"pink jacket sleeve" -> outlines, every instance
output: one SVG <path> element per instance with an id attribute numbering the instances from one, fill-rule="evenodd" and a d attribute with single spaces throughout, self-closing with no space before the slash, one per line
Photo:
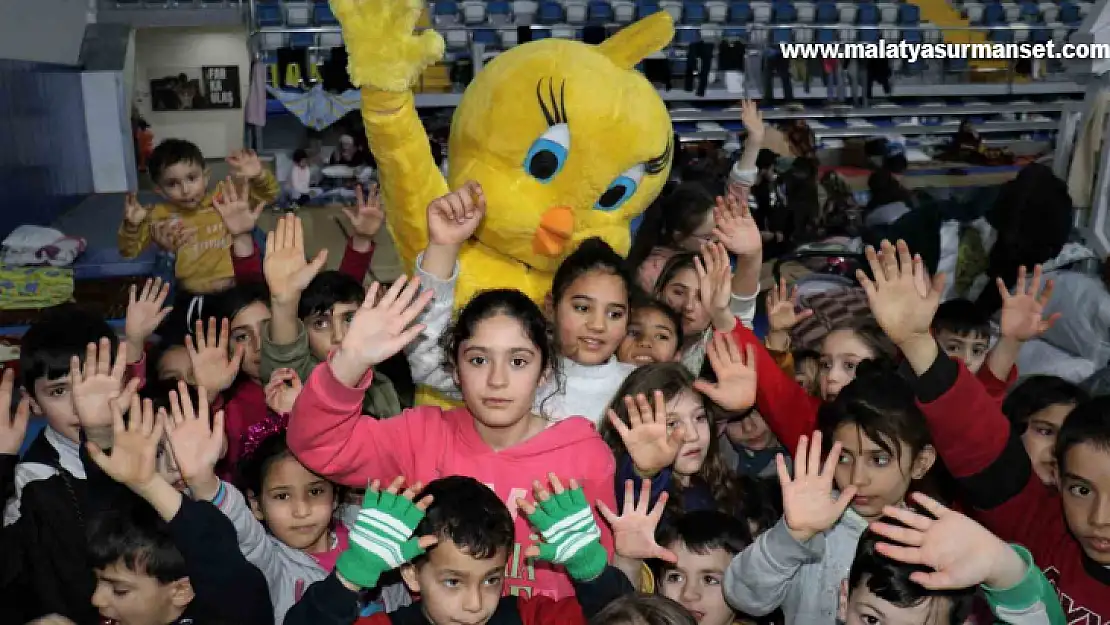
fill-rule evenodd
<path id="1" fill-rule="evenodd" d="M 415 466 L 415 454 L 420 445 L 426 443 L 427 433 L 420 430 L 427 422 L 424 413 L 438 409 L 426 407 L 406 411 L 397 417 L 379 420 L 361 413 L 362 401 L 374 375 L 371 369 L 357 387 L 349 387 L 336 379 L 328 362 L 314 368 L 291 412 L 287 433 L 289 447 L 306 468 L 335 482 L 354 487 L 364 487 L 371 479 L 389 479 L 412 472 Z"/>

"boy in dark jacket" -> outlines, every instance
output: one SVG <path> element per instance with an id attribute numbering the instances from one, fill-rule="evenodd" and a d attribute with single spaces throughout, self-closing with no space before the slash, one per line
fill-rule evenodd
<path id="1" fill-rule="evenodd" d="M 536 505 L 519 499 L 517 503 L 545 540 L 529 548 L 525 555 L 563 565 L 574 583 L 576 596 L 556 601 L 547 597 L 502 596 L 506 564 L 513 544 L 514 524 L 508 510 L 493 491 L 472 478 L 459 476 L 437 479 L 416 495 L 417 485 L 399 494 L 403 481 L 400 477 L 384 492 L 379 492 L 376 483 L 367 492 L 358 524 L 351 530 L 350 545 L 329 577 L 310 586 L 304 598 L 287 613 L 285 625 L 393 625 L 422 624 L 443 625 L 463 621 L 477 625 L 582 625 L 612 600 L 635 591 L 623 572 L 607 564 L 599 529 L 581 489 L 572 479 L 566 491 L 554 475 L 550 476 L 554 495 L 541 486 L 536 489 Z M 633 560 L 651 558 L 675 559 L 673 554 L 657 545 L 651 537 L 662 514 L 665 496 L 648 512 L 646 495 L 633 510 L 628 503 L 620 518 L 602 505 L 599 511 L 613 527 L 615 535 L 626 537 L 615 544 L 616 556 Z M 376 586 L 380 575 L 398 567 L 408 587 L 422 599 L 396 612 L 359 619 L 357 602 L 359 589 Z"/>
<path id="2" fill-rule="evenodd" d="M 13 622 L 23 623 L 43 615 L 58 614 L 82 624 L 97 620 L 89 601 L 95 584 L 92 571 L 85 560 L 85 473 L 78 454 L 79 424 L 73 383 L 70 378 L 71 358 L 87 359 L 88 345 L 103 341 L 104 384 L 115 388 L 88 389 L 98 394 L 122 389 L 125 357 L 117 356 L 118 367 L 112 367 L 111 355 L 116 353 L 117 339 L 105 320 L 70 305 L 45 315 L 25 333 L 21 347 L 20 370 L 22 391 L 33 414 L 46 420 L 47 426 L 32 442 L 21 461 L 14 468 L 14 475 L 4 486 L 4 532 L 13 547 L 0 557 L 0 591 L 5 611 L 14 610 Z M 16 462 L 12 456 L 6 456 L 4 462 Z"/>
<path id="3" fill-rule="evenodd" d="M 121 625 L 208 625 L 212 624 L 273 625 L 273 613 L 267 585 L 261 573 L 241 555 L 233 526 L 221 512 L 208 502 L 196 502 L 180 494 L 155 468 L 164 428 L 165 412 L 154 413 L 152 403 L 132 397 L 126 425 L 117 403 L 112 403 L 113 423 L 111 435 L 85 427 L 92 442 L 82 456 L 86 468 L 91 516 L 88 543 L 89 562 L 96 573 L 96 588 L 91 601 L 102 617 Z M 184 411 L 188 420 L 195 420 L 191 403 L 187 403 Z M 180 403 L 174 407 L 175 416 L 182 414 Z"/>

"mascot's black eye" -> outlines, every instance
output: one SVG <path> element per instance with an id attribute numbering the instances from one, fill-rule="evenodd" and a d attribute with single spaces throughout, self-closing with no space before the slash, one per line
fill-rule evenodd
<path id="1" fill-rule="evenodd" d="M 548 183 L 561 171 L 569 155 L 570 140 L 569 127 L 565 124 L 557 124 L 550 127 L 538 138 L 531 145 L 524 160 L 523 167 L 530 176 L 542 183 Z"/>
<path id="2" fill-rule="evenodd" d="M 608 211 L 614 211 L 630 199 L 636 192 L 643 174 L 644 165 L 640 164 L 632 168 L 615 178 L 597 200 L 594 206 L 595 210 Z"/>
<path id="3" fill-rule="evenodd" d="M 560 160 L 555 153 L 547 149 L 543 149 L 531 155 L 527 164 L 528 173 L 540 180 L 549 180 L 557 173 L 560 168 Z"/>
<path id="4" fill-rule="evenodd" d="M 614 207 L 622 200 L 627 192 L 627 188 L 621 184 L 617 186 L 612 186 L 605 191 L 597 201 L 598 208 L 611 210 Z"/>

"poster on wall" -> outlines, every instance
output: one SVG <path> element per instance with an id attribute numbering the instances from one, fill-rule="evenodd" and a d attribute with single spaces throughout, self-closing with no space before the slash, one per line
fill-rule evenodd
<path id="1" fill-rule="evenodd" d="M 185 68 L 161 68 L 149 70 L 150 82 L 151 104 L 153 111 L 175 111 L 236 109 L 241 108 L 241 100 L 239 66 L 209 66 Z"/>

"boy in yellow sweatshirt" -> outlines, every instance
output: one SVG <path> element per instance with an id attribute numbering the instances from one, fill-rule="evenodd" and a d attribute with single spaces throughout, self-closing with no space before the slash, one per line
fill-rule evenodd
<path id="1" fill-rule="evenodd" d="M 232 177 L 213 192 L 208 191 L 210 174 L 206 167 L 203 155 L 195 144 L 181 139 L 167 139 L 158 145 L 148 159 L 148 169 L 157 193 L 167 201 L 149 207 L 141 206 L 133 194 L 128 196 L 123 220 L 118 235 L 119 254 L 128 259 L 138 256 L 152 240 L 176 255 L 175 274 L 179 287 L 185 291 L 197 294 L 221 291 L 234 285 L 234 275 L 230 252 L 231 240 L 215 204 L 235 198 L 237 189 L 232 188 L 232 180 L 241 181 L 248 186 L 251 204 L 271 203 L 278 197 L 279 185 L 274 175 L 265 168 L 255 153 L 247 150 L 238 151 L 227 158 Z"/>

